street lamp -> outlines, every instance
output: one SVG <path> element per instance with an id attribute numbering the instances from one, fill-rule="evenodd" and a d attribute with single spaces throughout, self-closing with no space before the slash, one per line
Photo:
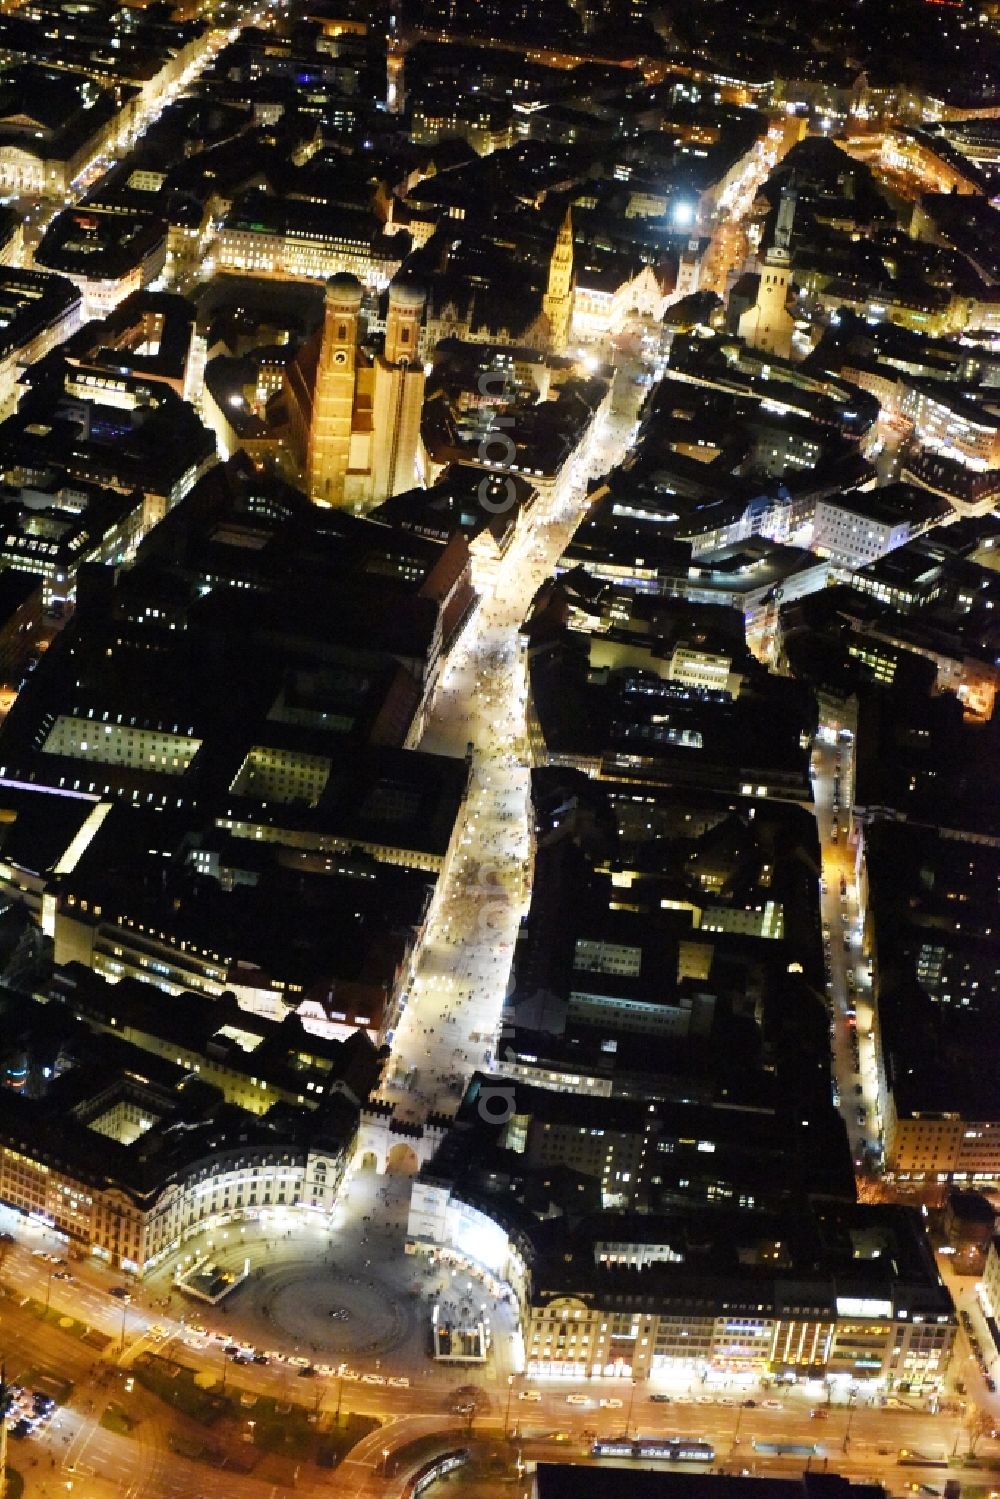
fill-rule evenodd
<path id="1" fill-rule="evenodd" d="M 631 1389 L 625 1424 L 625 1437 L 628 1438 L 631 1421 L 634 1402 L 637 1383 L 637 1378 L 633 1375 L 631 1382 Z"/>
<path id="2" fill-rule="evenodd" d="M 382 1476 L 387 1477 L 387 1471 L 388 1459 L 390 1455 L 390 1449 L 386 1448 L 382 1448 Z"/>
<path id="3" fill-rule="evenodd" d="M 851 1397 L 849 1412 L 842 1446 L 842 1450 L 847 1453 L 849 1446 L 851 1429 L 854 1417 L 857 1411 L 857 1406 L 855 1397 Z"/>
<path id="4" fill-rule="evenodd" d="M 509 1428 L 509 1420 L 513 1388 L 514 1378 L 513 1374 L 508 1374 L 507 1379 L 507 1384 L 508 1388 L 505 1412 L 504 1425 L 504 1438 L 507 1439 Z"/>

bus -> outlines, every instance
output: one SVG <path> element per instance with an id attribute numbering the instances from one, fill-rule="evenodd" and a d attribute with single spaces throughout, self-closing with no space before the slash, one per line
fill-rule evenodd
<path id="1" fill-rule="evenodd" d="M 403 1499 L 416 1499 L 435 1482 L 468 1463 L 470 1455 L 468 1447 L 450 1450 L 424 1463 L 409 1479 L 403 1491 Z"/>
<path id="2" fill-rule="evenodd" d="M 599 1439 L 592 1444 L 591 1455 L 597 1457 L 618 1457 L 651 1460 L 710 1463 L 715 1460 L 715 1448 L 709 1443 L 701 1439 L 674 1437 L 639 1437 L 634 1440 L 625 1438 Z"/>

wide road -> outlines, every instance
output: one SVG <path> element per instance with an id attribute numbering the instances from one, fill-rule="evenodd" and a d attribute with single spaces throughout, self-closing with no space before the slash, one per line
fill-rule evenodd
<path id="1" fill-rule="evenodd" d="M 17 1463 L 29 1478 L 29 1493 L 49 1494 L 84 1479 L 87 1494 L 196 1496 L 207 1492 L 240 1499 L 281 1492 L 271 1481 L 192 1463 L 169 1452 L 168 1431 L 184 1426 L 137 1386 L 129 1393 L 126 1384 L 128 1364 L 137 1350 L 155 1345 L 179 1362 L 218 1368 L 221 1346 L 192 1348 L 177 1337 L 157 1342 L 147 1332 L 155 1311 L 126 1311 L 127 1346 L 124 1361 L 115 1358 L 121 1308 L 89 1275 L 77 1285 L 53 1281 L 52 1309 L 80 1317 L 83 1313 L 115 1340 L 104 1360 L 56 1324 L 41 1322 L 19 1303 L 18 1286 L 31 1271 L 29 1251 L 16 1249 L 7 1258 L 2 1277 L 9 1291 L 0 1304 L 0 1325 L 9 1377 L 39 1379 L 51 1373 L 74 1384 L 72 1405 L 62 1409 L 45 1433 L 13 1447 Z M 896 1490 L 915 1478 L 937 1480 L 941 1470 L 904 1469 L 899 1460 L 900 1449 L 967 1453 L 971 1434 L 954 1414 L 934 1416 L 908 1409 L 811 1405 L 801 1394 L 768 1395 L 778 1408 L 744 1407 L 737 1395 L 689 1397 L 655 1403 L 644 1390 L 593 1384 L 581 1391 L 587 1405 L 569 1404 L 570 1386 L 527 1391 L 520 1382 L 492 1391 L 489 1416 L 474 1428 L 503 1446 L 505 1433 L 525 1457 L 584 1458 L 593 1436 L 637 1435 L 685 1435 L 708 1439 L 715 1447 L 718 1463 L 772 1472 L 796 1472 L 803 1459 L 769 1457 L 756 1452 L 754 1442 L 793 1442 L 816 1448 L 815 1462 L 858 1476 L 877 1478 Z M 404 1390 L 353 1387 L 341 1392 L 333 1379 L 308 1383 L 308 1403 L 324 1411 L 342 1394 L 345 1407 L 369 1410 L 386 1424 L 358 1447 L 336 1475 L 323 1475 L 304 1467 L 297 1485 L 303 1492 L 378 1495 L 395 1491 L 382 1477 L 383 1456 L 419 1436 L 455 1429 L 449 1391 L 435 1380 Z M 248 1391 L 293 1394 L 286 1372 L 272 1366 L 229 1367 L 231 1385 Z M 112 1398 L 139 1422 L 129 1439 L 99 1425 L 101 1413 Z M 1000 1457 L 999 1444 L 988 1439 L 980 1444 L 980 1454 Z M 165 1330 L 172 1332 L 178 1323 L 165 1316 Z"/>
<path id="2" fill-rule="evenodd" d="M 862 912 L 859 905 L 855 862 L 857 850 L 850 840 L 853 769 L 853 739 L 834 739 L 821 732 L 814 751 L 812 765 L 816 816 L 821 845 L 823 887 L 821 902 L 828 987 L 831 1002 L 831 1038 L 833 1081 L 857 1166 L 863 1166 L 866 1150 L 880 1150 L 880 1140 L 874 1048 L 871 1036 L 874 1020 L 867 966 L 861 947 Z"/>
<path id="3" fill-rule="evenodd" d="M 439 881 L 407 1004 L 392 1040 L 392 1058 L 382 1093 L 401 1117 L 418 1122 L 433 1111 L 451 1113 L 463 1095 L 470 1072 L 490 1065 L 496 1053 L 516 934 L 530 895 L 530 779 L 525 738 L 525 674 L 518 632 L 537 590 L 552 572 L 584 509 L 587 481 L 609 471 L 625 454 L 633 435 L 637 408 L 644 391 L 623 373 L 617 377 L 614 404 L 575 461 L 573 473 L 562 494 L 539 499 L 523 517 L 518 534 L 499 566 L 493 593 L 484 599 L 454 653 L 435 698 L 420 748 L 460 757 L 473 745 L 473 770 L 456 857 Z"/>

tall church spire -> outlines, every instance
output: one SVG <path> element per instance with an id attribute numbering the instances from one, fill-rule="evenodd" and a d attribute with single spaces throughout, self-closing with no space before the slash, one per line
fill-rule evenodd
<path id="1" fill-rule="evenodd" d="M 568 206 L 563 222 L 558 233 L 550 261 L 547 288 L 543 301 L 543 309 L 549 319 L 551 348 L 556 353 L 564 352 L 568 340 L 573 298 L 573 251 L 574 245 L 571 206 Z"/>
<path id="2" fill-rule="evenodd" d="M 793 185 L 789 185 L 782 189 L 772 252 L 776 251 L 787 257 L 791 251 L 791 239 L 797 198 L 797 194 Z"/>

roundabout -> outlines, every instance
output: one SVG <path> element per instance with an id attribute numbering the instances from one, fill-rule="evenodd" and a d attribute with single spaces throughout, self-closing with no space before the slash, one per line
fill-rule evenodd
<path id="1" fill-rule="evenodd" d="M 303 1264 L 299 1267 L 261 1274 L 252 1280 L 243 1300 L 247 1311 L 259 1313 L 281 1340 L 339 1357 L 392 1351 L 408 1338 L 410 1315 L 395 1293 L 385 1284 L 341 1272 L 328 1265 Z"/>

